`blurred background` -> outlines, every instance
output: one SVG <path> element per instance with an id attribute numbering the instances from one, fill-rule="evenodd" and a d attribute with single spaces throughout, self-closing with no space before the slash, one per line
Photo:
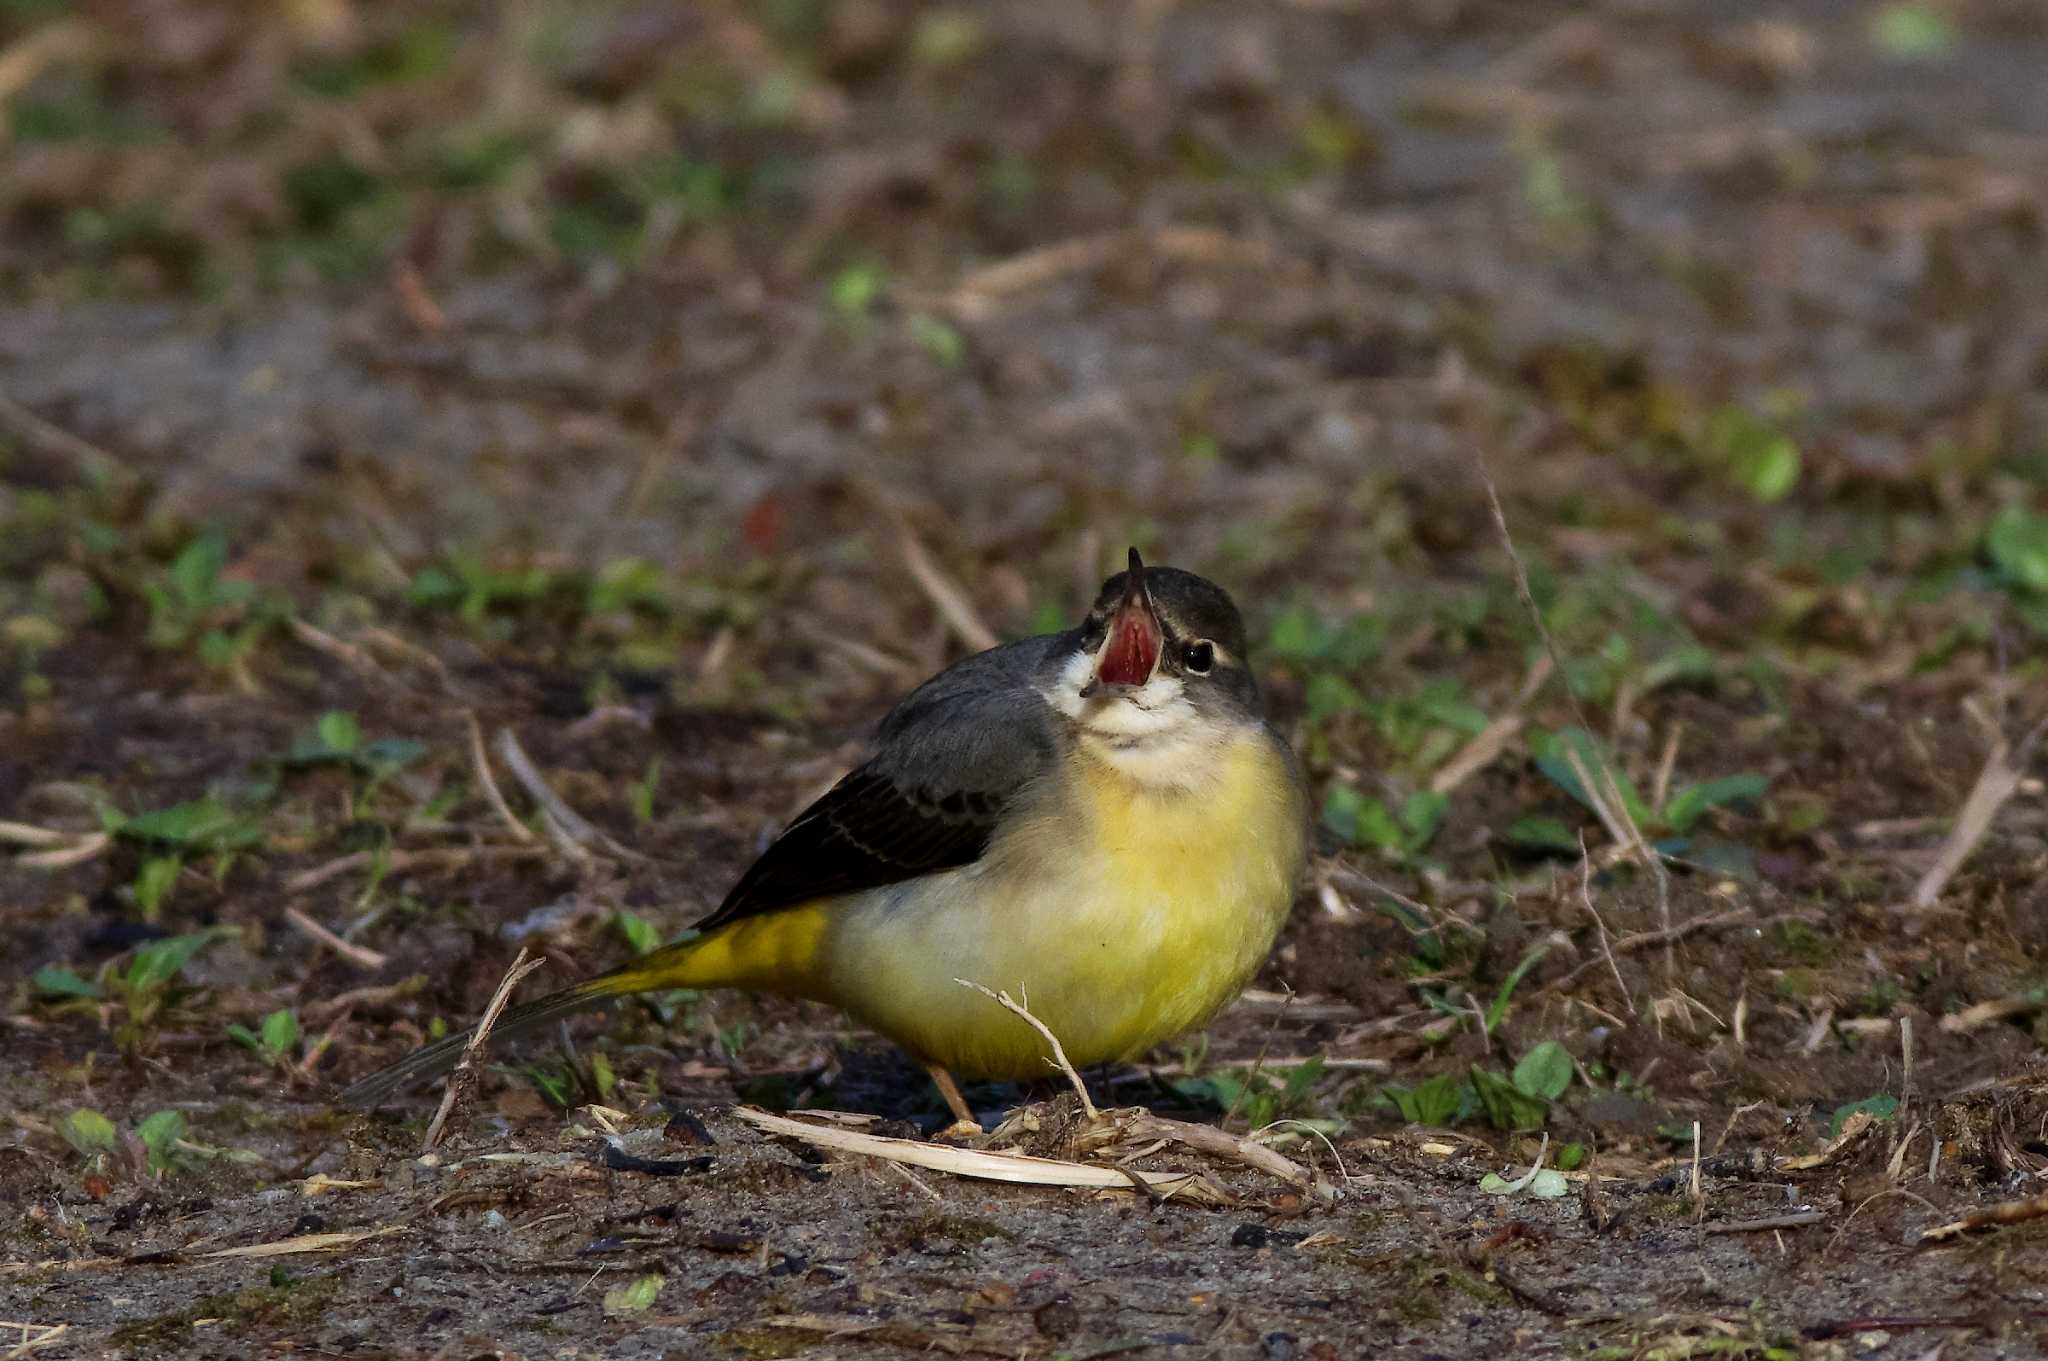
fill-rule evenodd
<path id="1" fill-rule="evenodd" d="M 2048 841 L 2031 764 L 2048 616 L 2048 8 L 2035 1 L 1031 0 L 1027 3 L 0 0 L 0 950 L 0 1110 L 59 1177 L 193 1173 L 192 1145 L 259 1150 L 273 1171 L 205 1161 L 222 1203 L 326 1156 L 319 1094 L 480 1007 L 521 944 L 550 955 L 556 980 L 651 947 L 709 908 L 776 827 L 849 765 L 891 698 L 966 651 L 1071 622 L 1127 548 L 1216 577 L 1246 606 L 1267 697 L 1313 780 L 1323 852 L 1288 937 L 1250 1002 L 1113 1090 L 1240 1126 L 1296 1116 L 1337 1144 L 1417 1124 L 1558 1141 L 1642 1169 L 1716 1131 L 1738 1149 L 1899 1116 L 1900 1064 L 1931 1092 L 2017 1072 L 2048 1034 Z M 590 1100 L 749 1098 L 935 1116 L 928 1090 L 828 1013 L 767 1000 L 680 997 L 583 1034 L 601 1060 L 538 1061 L 488 1109 L 512 1124 Z M 2018 1137 L 1956 1142 L 1989 1184 L 2043 1161 Z M 266 1102 L 261 1120 L 215 1113 L 221 1092 Z M 1727 1239 L 1726 1272 L 1770 1272 Z"/>

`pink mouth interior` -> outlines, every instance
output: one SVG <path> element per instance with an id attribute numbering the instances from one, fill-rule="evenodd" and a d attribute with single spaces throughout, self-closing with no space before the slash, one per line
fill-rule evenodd
<path id="1" fill-rule="evenodd" d="M 1159 659 L 1162 635 L 1158 625 L 1143 608 L 1125 608 L 1119 612 L 1112 624 L 1110 635 L 1097 661 L 1096 676 L 1103 684 L 1141 686 L 1148 681 Z"/>

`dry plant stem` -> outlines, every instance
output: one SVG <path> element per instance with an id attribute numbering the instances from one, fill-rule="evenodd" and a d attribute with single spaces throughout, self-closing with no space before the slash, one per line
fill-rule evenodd
<path id="1" fill-rule="evenodd" d="M 1030 1012 L 1026 1004 L 1013 999 L 1005 992 L 994 991 L 981 984 L 957 978 L 955 983 L 981 993 L 1029 1024 L 1047 1042 L 1051 1052 L 1049 1061 L 1054 1068 L 1065 1075 L 1076 1093 L 1087 1119 L 1092 1122 L 1099 1118 L 1099 1112 L 1094 1105 L 1079 1075 L 1069 1061 L 1058 1038 L 1046 1024 Z"/>
<path id="2" fill-rule="evenodd" d="M 47 455 L 67 461 L 80 473 L 109 484 L 124 484 L 134 481 L 136 475 L 111 453 L 46 420 L 28 408 L 4 396 L 0 396 L 0 430 Z M 73 25 L 62 25 L 43 31 L 52 34 L 73 29 Z M 10 77 L 0 70 L 0 86 Z"/>
<path id="3" fill-rule="evenodd" d="M 381 675 L 384 669 L 363 650 L 294 616 L 288 623 L 294 636 L 301 642 L 314 650 L 334 658 L 350 670 L 363 675 Z"/>
<path id="4" fill-rule="evenodd" d="M 499 730 L 494 747 L 521 786 L 542 810 L 544 827 L 553 833 L 551 838 L 568 853 L 565 842 L 574 847 L 573 858 L 587 862 L 593 849 L 601 849 L 622 859 L 646 863 L 649 858 L 614 840 L 581 816 L 546 783 L 510 728 Z"/>
<path id="5" fill-rule="evenodd" d="M 46 1347 L 60 1345 L 69 1328 L 69 1324 L 41 1325 L 27 1322 L 5 1321 L 0 1323 L 0 1328 L 20 1331 L 22 1340 L 4 1352 L 0 1352 L 0 1361 L 16 1361 Z"/>
<path id="6" fill-rule="evenodd" d="M 1145 1113 L 1128 1128 L 1133 1138 L 1168 1139 L 1200 1152 L 1237 1161 L 1295 1186 L 1309 1187 L 1314 1179 L 1308 1171 L 1276 1151 L 1249 1138 L 1234 1135 L 1218 1127 L 1173 1120 Z"/>
<path id="7" fill-rule="evenodd" d="M 1533 597 L 1525 566 L 1514 543 L 1495 485 L 1482 455 L 1475 450 L 1472 458 L 1488 499 L 1489 508 L 1498 535 L 1510 561 L 1520 601 L 1536 629 L 1555 670 L 1566 675 L 1562 656 Z M 1671 930 L 1669 878 L 1661 861 L 1650 849 L 1620 796 L 1613 774 L 1603 766 L 1604 784 L 1595 806 L 1611 801 L 1613 806 L 1601 815 L 1618 842 L 1633 847 L 1654 879 L 1657 894 L 1660 927 Z M 1567 679 L 1562 688 L 1582 732 L 1593 730 Z M 1575 753 L 1570 753 L 1583 788 L 1592 794 L 1597 787 L 1581 770 Z M 1676 973 L 1675 947 L 1666 943 L 1666 973 Z M 1617 823 L 1624 834 L 1617 835 Z"/>
<path id="8" fill-rule="evenodd" d="M 1924 911 L 1936 906 L 1944 888 L 1984 837 L 1998 813 L 2018 789 L 2026 767 L 2048 724 L 2046 719 L 2031 729 L 2014 749 L 2001 737 L 1995 743 L 1936 859 L 1917 884 L 1910 902 L 1914 909 Z"/>
<path id="9" fill-rule="evenodd" d="M 2048 1194 L 2025 1199 L 2004 1202 L 1954 1221 L 1928 1229 L 1918 1239 L 1921 1244 L 1941 1242 L 1976 1230 L 2019 1223 L 2048 1217 Z"/>
<path id="10" fill-rule="evenodd" d="M 388 957 L 380 952 L 346 941 L 296 907 L 290 907 L 283 912 L 286 922 L 303 934 L 360 968 L 371 970 L 382 969 L 388 962 Z"/>
<path id="11" fill-rule="evenodd" d="M 457 868 L 476 861 L 507 859 L 531 859 L 545 854 L 544 849 L 534 845 L 430 848 L 412 851 L 360 851 L 347 854 L 286 880 L 286 892 L 295 894 L 307 892 L 352 871 L 369 868 L 382 856 L 388 871 L 393 873 L 430 868 Z"/>
<path id="12" fill-rule="evenodd" d="M 479 787 L 492 809 L 517 843 L 532 843 L 535 835 L 512 813 L 495 778 L 485 747 L 480 725 L 473 711 L 465 711 L 464 716 L 469 742 L 472 765 Z"/>
<path id="13" fill-rule="evenodd" d="M 477 1064 L 487 1042 L 489 1034 L 510 998 L 518 983 L 545 963 L 540 959 L 529 960 L 526 948 L 522 946 L 494 994 L 462 1056 L 447 1081 L 442 1100 L 428 1127 L 421 1150 L 422 1154 L 432 1152 L 442 1138 L 446 1123 L 457 1103 L 475 1083 Z"/>

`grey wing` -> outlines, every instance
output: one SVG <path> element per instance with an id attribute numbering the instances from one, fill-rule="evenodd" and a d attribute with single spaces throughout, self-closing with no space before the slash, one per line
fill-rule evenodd
<path id="1" fill-rule="evenodd" d="M 877 752 L 797 817 L 740 878 L 717 910 L 697 925 L 700 930 L 825 897 L 879 887 L 973 862 L 983 854 L 1010 799 L 1053 760 L 1058 740 L 1055 718 L 1040 689 L 1048 665 L 1057 665 L 1063 634 L 1020 641 L 967 659 L 931 679 L 896 706 L 879 727 Z"/>

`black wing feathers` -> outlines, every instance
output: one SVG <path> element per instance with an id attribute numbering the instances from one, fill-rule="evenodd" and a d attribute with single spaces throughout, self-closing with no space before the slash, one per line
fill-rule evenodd
<path id="1" fill-rule="evenodd" d="M 741 877 L 718 909 L 697 926 L 704 929 L 823 897 L 879 887 L 973 862 L 982 855 L 1010 799 L 1051 760 L 1055 747 L 1053 716 L 1035 683 L 1036 674 L 1067 636 L 1054 635 L 1016 643 L 967 659 L 920 686 L 882 721 L 879 750 L 796 818 Z"/>

